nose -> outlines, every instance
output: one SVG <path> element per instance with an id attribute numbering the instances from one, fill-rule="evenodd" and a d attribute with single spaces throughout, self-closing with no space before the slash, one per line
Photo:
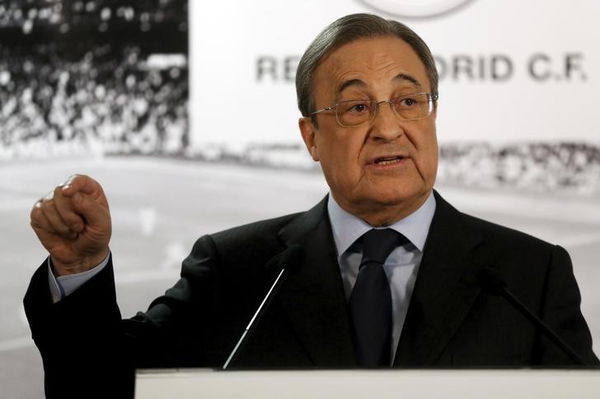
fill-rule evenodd
<path id="1" fill-rule="evenodd" d="M 371 138 L 388 141 L 392 141 L 400 137 L 404 134 L 404 130 L 401 121 L 397 116 L 392 108 L 392 104 L 388 100 L 384 100 L 377 103 L 377 110 L 371 124 L 371 133 L 370 131 Z"/>

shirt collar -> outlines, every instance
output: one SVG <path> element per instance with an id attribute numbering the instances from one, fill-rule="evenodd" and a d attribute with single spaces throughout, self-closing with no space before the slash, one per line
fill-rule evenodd
<path id="1" fill-rule="evenodd" d="M 374 227 L 363 220 L 349 213 L 340 207 L 330 193 L 327 206 L 338 256 L 340 256 L 349 249 L 352 244 L 361 236 Z M 404 235 L 421 253 L 423 250 L 436 207 L 436 202 L 432 191 L 424 204 L 414 212 L 406 217 L 387 227 L 392 229 Z"/>

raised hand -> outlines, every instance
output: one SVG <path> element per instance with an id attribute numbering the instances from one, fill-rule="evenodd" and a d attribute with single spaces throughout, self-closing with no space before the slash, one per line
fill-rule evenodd
<path id="1" fill-rule="evenodd" d="M 46 196 L 35 203 L 31 211 L 31 225 L 43 246 L 50 252 L 55 275 L 63 275 L 77 273 L 89 270 L 99 264 L 109 253 L 109 243 L 111 235 L 111 219 L 107 199 L 100 184 L 90 177 L 83 175 L 74 175 L 66 183 L 58 186 Z"/>

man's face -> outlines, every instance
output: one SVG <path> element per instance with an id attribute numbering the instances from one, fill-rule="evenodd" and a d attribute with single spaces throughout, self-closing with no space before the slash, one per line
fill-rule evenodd
<path id="1" fill-rule="evenodd" d="M 388 104 L 382 103 L 374 119 L 359 126 L 343 127 L 338 124 L 334 111 L 327 111 L 317 114 L 317 126 L 308 118 L 300 118 L 300 126 L 303 138 L 314 160 L 319 161 L 334 198 L 345 210 L 376 225 L 391 223 L 410 214 L 424 202 L 431 191 L 436 176 L 438 152 L 435 124 L 435 113 L 424 119 L 410 121 L 402 120 L 393 113 Z M 411 47 L 401 39 L 389 36 L 361 39 L 340 47 L 327 56 L 316 69 L 312 84 L 315 109 L 321 109 L 348 99 L 385 100 L 419 92 L 431 92 L 430 83 L 427 77 L 425 67 Z"/>

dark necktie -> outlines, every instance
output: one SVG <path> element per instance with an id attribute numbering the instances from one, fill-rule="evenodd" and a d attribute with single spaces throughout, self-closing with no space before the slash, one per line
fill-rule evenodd
<path id="1" fill-rule="evenodd" d="M 391 229 L 385 229 L 377 230 L 373 229 L 361 236 L 363 253 L 358 275 L 350 297 L 350 311 L 352 320 L 356 355 L 359 367 L 370 367 L 389 366 L 392 335 L 392 305 L 390 287 L 383 266 L 384 262 L 392 251 L 407 240 L 402 235 Z"/>

